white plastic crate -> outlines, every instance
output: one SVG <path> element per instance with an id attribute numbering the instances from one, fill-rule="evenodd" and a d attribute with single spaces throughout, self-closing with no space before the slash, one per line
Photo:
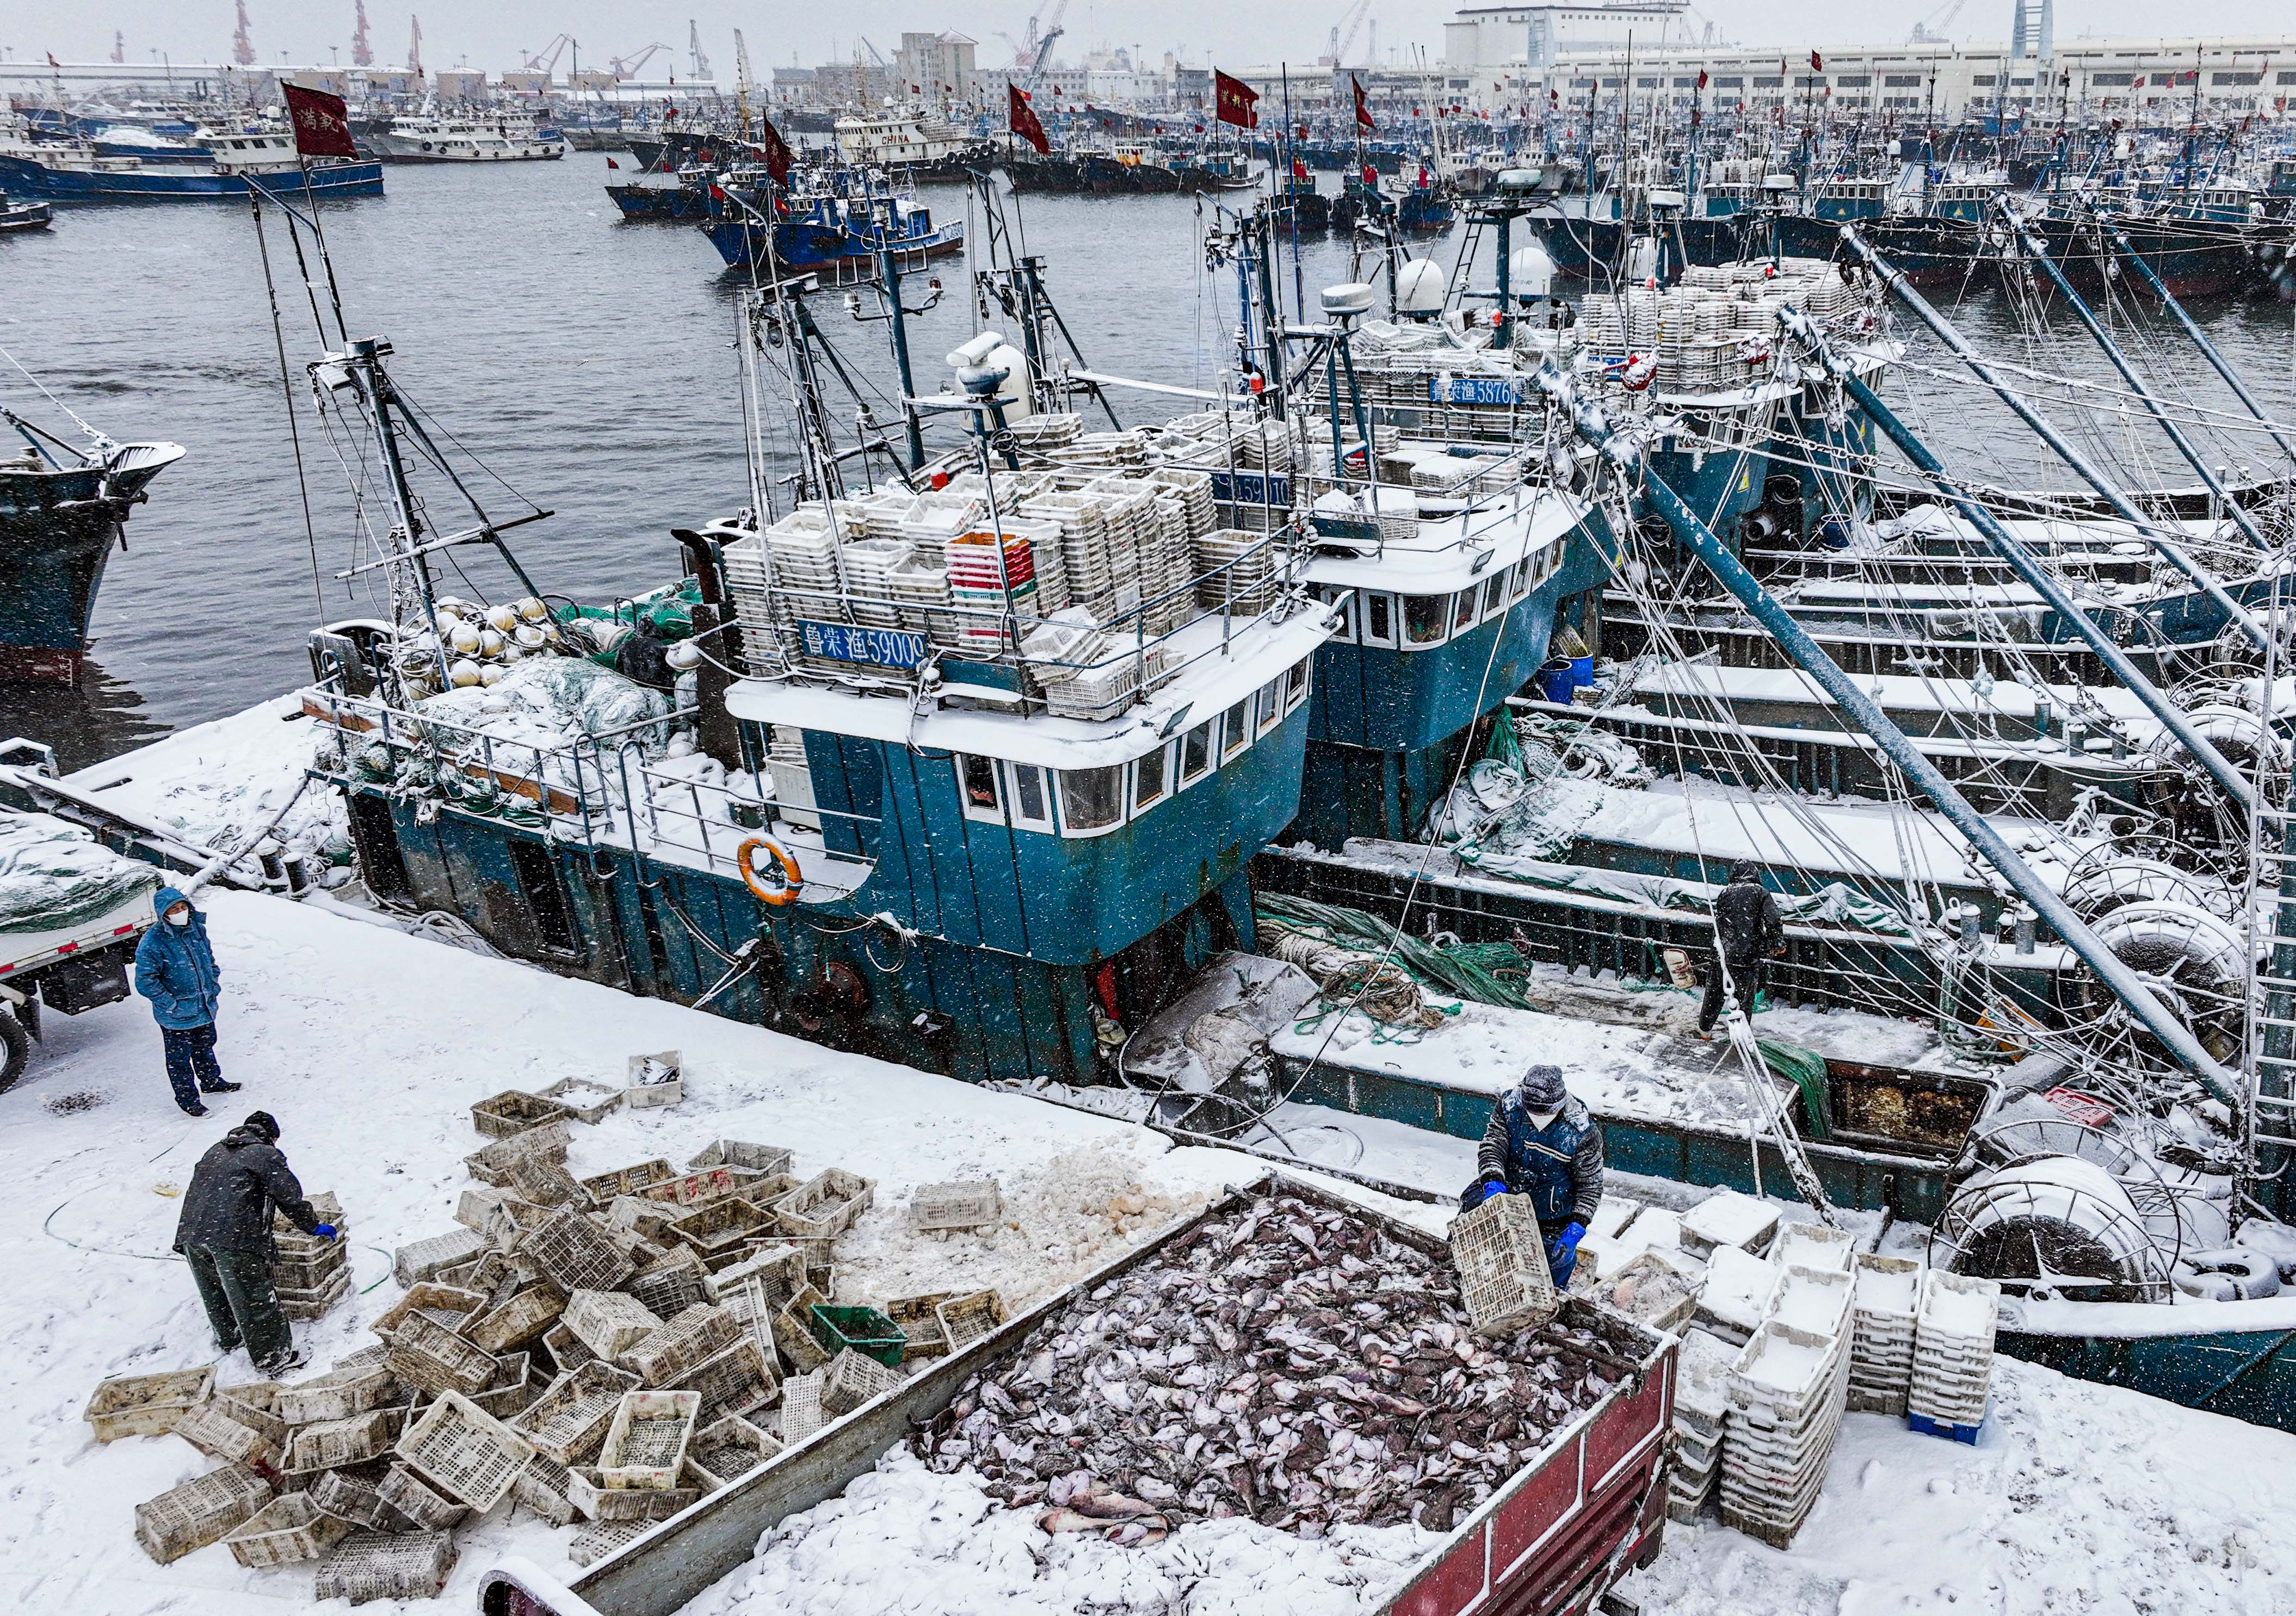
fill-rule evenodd
<path id="1" fill-rule="evenodd" d="M 608 1488 L 662 1491 L 675 1489 L 701 1404 L 701 1394 L 692 1391 L 638 1391 L 627 1394 L 619 1403 L 599 1456 L 597 1469 L 602 1483 Z"/>

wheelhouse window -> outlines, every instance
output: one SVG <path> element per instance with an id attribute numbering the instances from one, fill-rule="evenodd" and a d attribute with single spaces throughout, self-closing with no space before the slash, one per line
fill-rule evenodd
<path id="1" fill-rule="evenodd" d="M 1140 759 L 1132 766 L 1134 781 L 1132 800 L 1136 816 L 1163 799 L 1168 793 L 1171 747 L 1166 746 Z"/>
<path id="2" fill-rule="evenodd" d="M 1503 609 L 1506 603 L 1506 576 L 1502 570 L 1488 579 L 1484 586 L 1481 610 L 1482 615 L 1487 618 L 1495 615 Z"/>
<path id="3" fill-rule="evenodd" d="M 1439 643 L 1445 637 L 1446 618 L 1450 596 L 1408 595 L 1404 597 L 1404 626 L 1406 643 L 1413 646 L 1430 645 Z"/>
<path id="4" fill-rule="evenodd" d="M 1251 698 L 1247 697 L 1229 709 L 1225 716 L 1221 758 L 1224 761 L 1239 754 L 1249 745 L 1251 736 L 1250 719 Z"/>
<path id="5" fill-rule="evenodd" d="M 1303 659 L 1288 670 L 1284 677 L 1286 692 L 1285 703 L 1287 711 L 1294 709 L 1308 697 L 1310 660 Z"/>
<path id="6" fill-rule="evenodd" d="M 1085 770 L 1059 770 L 1062 819 L 1066 835 L 1083 836 L 1102 833 L 1120 824 L 1124 816 L 1123 781 L 1126 771 L 1121 765 Z"/>
<path id="7" fill-rule="evenodd" d="M 971 755 L 959 755 L 957 760 L 962 807 L 967 817 L 1003 824 L 1003 801 L 996 760 Z"/>
<path id="8" fill-rule="evenodd" d="M 1180 785 L 1183 789 L 1196 783 L 1209 773 L 1213 764 L 1211 734 L 1218 719 L 1210 719 L 1188 731 L 1183 739 L 1180 749 Z"/>
<path id="9" fill-rule="evenodd" d="M 1257 697 L 1257 733 L 1264 734 L 1281 721 L 1284 710 L 1283 696 L 1283 677 L 1279 676 L 1259 692 Z"/>
<path id="10" fill-rule="evenodd" d="M 1473 626 L 1477 619 L 1477 603 L 1480 592 L 1480 587 L 1471 587 L 1457 593 L 1453 598 L 1453 630 L 1455 634 L 1464 632 Z"/>
<path id="11" fill-rule="evenodd" d="M 1390 646 L 1396 645 L 1394 595 L 1381 592 L 1367 592 L 1363 595 L 1362 617 L 1362 633 L 1365 643 Z"/>
<path id="12" fill-rule="evenodd" d="M 1530 558 L 1527 555 L 1516 563 L 1507 576 L 1514 580 L 1513 591 L 1515 599 L 1520 600 L 1530 592 Z"/>
<path id="13" fill-rule="evenodd" d="M 1010 778 L 1012 822 L 1019 827 L 1049 831 L 1054 827 L 1045 770 L 1039 766 L 1009 763 L 1004 766 Z"/>

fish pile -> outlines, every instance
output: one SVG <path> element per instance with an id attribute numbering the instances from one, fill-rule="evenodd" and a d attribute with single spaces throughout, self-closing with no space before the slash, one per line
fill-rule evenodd
<path id="1" fill-rule="evenodd" d="M 1338 1524 L 1414 1525 L 1441 1532 L 1496 1489 L 1646 1355 L 1645 1341 L 1633 1325 L 1577 1306 L 1549 1325 L 1498 1341 L 1474 1335 L 1450 1263 L 1391 1237 L 1371 1218 L 1281 1194 L 1257 1197 L 1052 1315 L 912 1440 L 917 1456 L 940 1474 L 968 1471 L 1007 1508 L 1037 1508 L 1046 1531 L 1099 1532 L 1118 1544 L 1151 1544 L 1188 1521 L 1240 1516 L 1314 1538 Z"/>

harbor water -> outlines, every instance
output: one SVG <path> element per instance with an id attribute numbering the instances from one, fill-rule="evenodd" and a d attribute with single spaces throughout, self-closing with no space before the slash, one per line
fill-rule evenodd
<path id="1" fill-rule="evenodd" d="M 312 416 L 303 366 L 321 351 L 311 299 L 275 214 L 266 222 L 312 513 L 308 535 L 255 226 L 245 207 L 74 207 L 46 234 L 0 241 L 0 344 L 70 407 L 116 439 L 172 439 L 190 450 L 131 520 L 97 604 L 88 681 L 80 691 L 0 689 L 0 734 L 49 741 L 72 767 L 250 705 L 308 677 L 305 636 L 316 620 L 374 613 L 373 597 L 337 577 L 371 554 L 358 535 L 385 526 L 369 445 L 338 422 L 331 432 Z M 392 340 L 394 374 L 417 406 L 503 480 L 475 485 L 491 516 L 504 521 L 538 504 L 556 513 L 511 536 L 520 558 L 548 591 L 594 602 L 664 580 L 677 562 L 668 530 L 726 514 L 747 501 L 734 321 L 745 275 L 726 271 L 697 229 L 622 222 L 602 186 L 636 176 L 593 153 L 546 165 L 394 167 L 386 196 L 324 207 L 349 333 Z M 1239 303 L 1234 267 L 1207 262 L 1215 205 L 1194 198 L 1029 196 L 1018 223 L 1092 367 L 1183 387 L 1217 387 L 1232 369 Z M 1980 481 L 2069 487 L 2071 476 L 1953 369 L 1925 334 L 1906 333 L 1914 360 L 1894 387 L 1956 470 Z M 2253 300 L 2195 308 L 2208 332 L 2270 406 L 2296 406 L 2296 337 L 2285 306 Z M 2061 313 L 2056 334 L 2029 343 L 2011 295 L 1987 289 L 1962 299 L 1932 294 L 1992 357 L 2110 382 L 2110 370 Z M 944 384 L 940 355 L 975 329 L 964 258 L 936 264 L 944 295 L 909 328 L 921 391 Z M 2178 333 L 2139 312 L 2131 336 L 2138 364 L 2213 410 L 2238 407 Z M 827 295 L 815 315 L 873 388 L 876 419 L 898 426 L 886 325 L 859 323 Z M 1316 290 L 1359 271 L 1342 240 L 1318 237 L 1284 247 L 1279 285 L 1314 318 Z M 2193 480 L 2131 407 L 2091 426 L 2088 439 L 2163 484 Z M 61 420 L 22 373 L 0 364 L 0 400 L 49 425 Z M 1184 398 L 1111 392 L 1128 425 L 1201 406 Z M 2269 467 L 2267 441 L 2233 431 L 2210 446 L 2225 463 Z M 505 576 L 481 551 L 460 551 L 475 586 L 500 595 Z M 937 216 L 971 211 L 964 186 L 933 186 L 922 197 Z M 1457 236 L 1413 247 L 1449 265 Z M 912 308 L 931 298 L 922 274 L 904 289 Z M 439 509 L 437 527 L 463 526 L 465 512 Z"/>

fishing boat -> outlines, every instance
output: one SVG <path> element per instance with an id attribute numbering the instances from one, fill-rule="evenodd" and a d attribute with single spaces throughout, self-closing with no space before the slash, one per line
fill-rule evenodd
<path id="1" fill-rule="evenodd" d="M 45 201 L 28 202 L 12 201 L 4 192 L 0 192 L 0 234 L 26 233 L 48 228 L 53 220 L 53 208 Z"/>
<path id="2" fill-rule="evenodd" d="M 848 163 L 904 174 L 913 180 L 960 180 L 967 170 L 993 159 L 997 144 L 946 119 L 918 112 L 889 112 L 837 119 L 834 127 L 835 151 Z"/>
<path id="3" fill-rule="evenodd" d="M 126 548 L 124 524 L 160 473 L 184 455 L 184 448 L 167 442 L 121 444 L 84 427 L 89 447 L 80 449 L 2 406 L 0 419 L 26 443 L 22 451 L 0 465 L 0 682 L 70 685 L 78 684 L 97 593 L 113 547 Z"/>
<path id="4" fill-rule="evenodd" d="M 909 189 L 890 187 L 882 176 L 840 168 L 786 190 L 768 185 L 760 170 L 746 185 L 737 176 L 703 187 L 708 216 L 700 225 L 729 267 L 761 267 L 770 262 L 792 270 L 825 270 L 834 276 L 873 274 L 879 254 L 890 250 L 906 263 L 919 263 L 963 251 L 965 230 L 961 219 L 936 225 L 931 212 Z"/>
<path id="5" fill-rule="evenodd" d="M 0 150 L 0 188 L 52 201 L 195 201 L 246 197 L 251 185 L 273 192 L 342 196 L 381 195 L 383 186 L 381 165 L 374 161 L 326 159 L 299 159 L 291 130 L 268 127 L 258 130 L 205 130 L 193 138 L 206 154 L 205 166 L 148 165 L 136 159 L 103 157 L 85 142 L 43 145 L 36 156 L 20 148 Z"/>
<path id="6" fill-rule="evenodd" d="M 507 113 L 487 119 L 430 114 L 397 119 L 388 129 L 366 136 L 367 146 L 384 161 L 454 163 L 554 160 L 564 157 L 569 146 L 562 134 L 543 125 L 534 114 Z"/>

